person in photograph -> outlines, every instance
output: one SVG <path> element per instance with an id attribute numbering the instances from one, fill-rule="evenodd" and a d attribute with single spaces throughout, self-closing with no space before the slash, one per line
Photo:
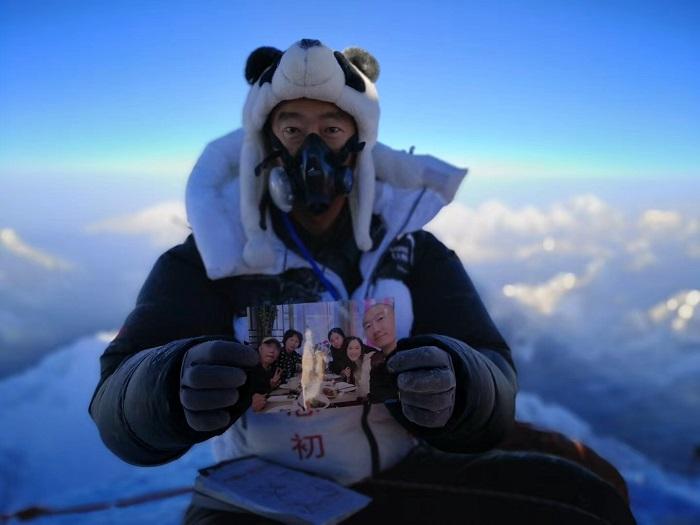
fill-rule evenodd
<path id="1" fill-rule="evenodd" d="M 341 375 L 344 381 L 357 386 L 357 395 L 362 398 L 366 398 L 370 391 L 370 370 L 372 357 L 376 350 L 366 346 L 359 337 L 354 336 L 350 336 L 345 339 L 344 346 L 345 354 L 349 365 L 341 371 Z"/>
<path id="2" fill-rule="evenodd" d="M 339 327 L 333 327 L 328 333 L 328 339 L 330 346 L 330 354 L 331 359 L 329 365 L 329 370 L 335 374 L 340 374 L 343 369 L 347 366 L 345 353 L 343 349 L 344 348 L 345 334 L 343 330 Z"/>
<path id="3" fill-rule="evenodd" d="M 282 350 L 277 361 L 277 365 L 282 371 L 282 378 L 281 382 L 284 383 L 290 378 L 296 375 L 301 369 L 302 356 L 297 350 L 302 347 L 303 339 L 301 332 L 293 329 L 289 329 L 283 334 L 282 343 Z"/>
<path id="4" fill-rule="evenodd" d="M 369 398 L 374 402 L 383 402 L 398 398 L 398 390 L 396 380 L 387 368 L 387 358 L 396 350 L 397 342 L 395 319 L 395 313 L 393 304 L 380 302 L 366 308 L 363 317 L 363 329 L 366 337 L 370 343 L 379 348 L 380 351 L 374 353 L 371 358 Z"/>
<path id="5" fill-rule="evenodd" d="M 363 316 L 363 329 L 369 342 L 381 350 L 384 357 L 388 357 L 396 349 L 397 343 L 396 327 L 394 309 L 393 305 L 381 302 L 367 308 Z"/>
<path id="6" fill-rule="evenodd" d="M 357 523 L 398 522 L 463 523 L 578 523 L 592 515 L 591 522 L 632 523 L 631 513 L 612 487 L 578 465 L 550 456 L 504 452 L 495 448 L 513 428 L 518 380 L 510 348 L 494 324 L 458 256 L 424 228 L 453 198 L 466 172 L 428 155 L 414 155 L 379 144 L 378 60 L 358 47 L 336 52 L 315 39 L 302 39 L 284 51 L 271 47 L 259 47 L 247 57 L 244 75 L 250 87 L 243 108 L 243 128 L 209 144 L 195 165 L 187 184 L 186 209 L 192 232 L 185 242 L 165 252 L 156 262 L 122 328 L 101 357 L 101 374 L 89 410 L 107 447 L 124 460 L 137 465 L 159 465 L 179 458 L 195 444 L 212 438 L 217 462 L 252 454 L 326 478 L 372 497 L 372 503 L 350 519 Z M 385 371 L 394 389 L 379 402 L 304 414 L 260 414 L 251 409 L 249 380 L 262 357 L 242 341 L 247 307 L 347 300 L 376 300 L 394 297 L 392 312 L 383 306 L 384 316 L 393 315 L 396 327 L 390 337 L 377 318 L 366 330 L 385 358 Z M 184 523 L 257 522 L 259 516 L 189 506 Z M 449 72 L 437 79 L 426 62 L 414 61 L 407 83 L 436 82 L 455 93 Z"/>
<path id="7" fill-rule="evenodd" d="M 283 371 L 276 364 L 282 350 L 282 346 L 276 338 L 270 337 L 263 339 L 258 348 L 260 359 L 259 363 L 249 374 L 249 379 L 252 395 L 251 405 L 254 411 L 259 411 L 263 410 L 266 404 L 266 396 L 273 390 L 279 386 L 282 380 Z"/>

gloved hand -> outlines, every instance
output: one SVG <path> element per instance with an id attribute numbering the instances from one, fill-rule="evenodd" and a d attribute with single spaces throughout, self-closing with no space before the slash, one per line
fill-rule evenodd
<path id="1" fill-rule="evenodd" d="M 232 417 L 228 409 L 239 401 L 239 388 L 246 382 L 247 376 L 246 371 L 259 363 L 259 353 L 248 346 L 234 342 L 215 340 L 201 343 L 190 348 L 184 355 L 181 371 L 180 386 L 180 399 L 189 426 L 198 431 L 212 431 L 227 427 L 232 423 Z"/>
<path id="2" fill-rule="evenodd" d="M 444 426 L 452 415 L 455 399 L 456 380 L 451 358 L 447 352 L 434 346 L 426 346 L 395 352 L 387 362 L 387 368 L 390 373 L 397 374 L 397 382 L 401 406 L 403 413 L 407 419 L 421 426 L 435 428 Z"/>

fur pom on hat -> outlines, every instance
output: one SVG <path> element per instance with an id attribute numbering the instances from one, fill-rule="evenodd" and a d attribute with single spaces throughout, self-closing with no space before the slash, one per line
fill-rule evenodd
<path id="1" fill-rule="evenodd" d="M 271 264 L 274 254 L 268 236 L 260 225 L 260 203 L 268 185 L 267 174 L 255 175 L 255 169 L 266 156 L 263 128 L 271 111 L 282 101 L 305 98 L 331 102 L 353 117 L 357 126 L 359 142 L 365 142 L 365 148 L 357 154 L 354 170 L 354 185 L 349 197 L 349 202 L 355 240 L 360 250 L 367 251 L 373 246 L 369 232 L 375 192 L 375 169 L 371 153 L 377 141 L 379 113 L 378 95 L 374 84 L 380 72 L 377 60 L 364 50 L 353 48 L 340 52 L 331 50 L 317 40 L 303 39 L 293 45 L 284 53 L 272 47 L 257 48 L 248 58 L 244 74 L 251 87 L 243 109 L 244 138 L 240 159 L 240 203 L 241 219 L 246 239 L 243 255 L 245 262 L 252 267 L 263 267 Z"/>

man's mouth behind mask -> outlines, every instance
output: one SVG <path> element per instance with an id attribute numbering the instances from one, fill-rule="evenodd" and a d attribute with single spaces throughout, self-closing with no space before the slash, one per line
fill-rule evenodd
<path id="1" fill-rule="evenodd" d="M 334 153 L 318 134 L 312 133 L 307 136 L 296 154 L 293 157 L 277 138 L 271 133 L 273 154 L 264 161 L 263 165 L 276 157 L 282 157 L 284 169 L 276 168 L 271 169 L 269 188 L 271 197 L 276 206 L 284 212 L 289 212 L 294 205 L 301 205 L 316 215 L 324 213 L 337 196 L 349 194 L 353 186 L 353 173 L 351 168 L 344 165 L 351 154 L 362 150 L 365 143 L 359 143 L 355 134 L 350 138 L 339 152 Z"/>

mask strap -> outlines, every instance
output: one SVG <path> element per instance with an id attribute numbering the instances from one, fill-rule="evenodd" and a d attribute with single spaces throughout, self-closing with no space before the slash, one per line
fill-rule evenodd
<path id="1" fill-rule="evenodd" d="M 334 162 L 338 165 L 340 165 L 345 162 L 349 155 L 353 153 L 358 153 L 363 150 L 366 144 L 365 142 L 359 142 L 357 133 L 352 136 L 338 152 L 335 156 Z"/>
<path id="2" fill-rule="evenodd" d="M 262 172 L 269 164 L 273 160 L 283 155 L 282 151 L 276 150 L 266 157 L 256 166 L 254 171 L 257 178 Z"/>
<path id="3" fill-rule="evenodd" d="M 267 230 L 266 221 L 267 210 L 270 206 L 271 202 L 271 198 L 269 192 L 265 191 L 259 205 L 259 214 L 260 216 L 259 225 L 262 230 L 265 231 Z"/>
<path id="4" fill-rule="evenodd" d="M 325 276 L 308 250 L 299 236 L 287 213 L 283 213 L 282 218 L 285 226 L 293 241 L 304 257 L 311 266 L 314 273 L 326 289 L 332 296 L 337 301 L 341 299 L 340 294 L 336 288 Z"/>

